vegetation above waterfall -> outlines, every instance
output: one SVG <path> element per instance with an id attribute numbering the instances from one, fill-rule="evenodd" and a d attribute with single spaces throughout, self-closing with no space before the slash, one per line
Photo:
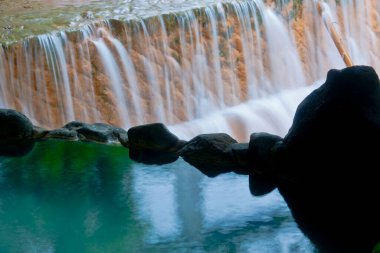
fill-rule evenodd
<path id="1" fill-rule="evenodd" d="M 74 30 L 86 24 L 111 19 L 125 20 L 138 19 L 159 15 L 165 13 L 175 13 L 190 9 L 202 7 L 220 2 L 233 2 L 236 0 L 217 0 L 195 1 L 188 1 L 184 0 L 164 2 L 135 0 L 126 2 L 121 0 L 107 1 L 84 0 L 74 4 L 67 0 L 61 1 L 50 1 L 46 4 L 43 0 L 31 1 L 20 1 L 2 0 L 0 3 L 0 44 L 7 44 L 28 37 L 48 33 L 53 31 Z M 286 11 L 285 16 L 290 18 L 299 17 L 302 13 L 303 0 L 262 0 L 268 4 L 274 4 L 279 11 Z"/>

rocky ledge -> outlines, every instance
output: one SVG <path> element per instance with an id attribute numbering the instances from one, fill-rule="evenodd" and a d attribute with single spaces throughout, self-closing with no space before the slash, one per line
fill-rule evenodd
<path id="1" fill-rule="evenodd" d="M 59 129 L 49 131 L 35 126 L 22 114 L 13 110 L 0 109 L 0 155 L 7 156 L 23 155 L 33 148 L 33 142 L 51 139 L 62 139 L 74 141 L 92 141 L 104 143 L 118 143 L 130 149 L 130 157 L 135 161 L 150 164 L 161 164 L 175 161 L 180 156 L 208 176 L 214 177 L 222 173 L 233 172 L 249 176 L 249 185 L 252 195 L 259 196 L 268 193 L 277 188 L 283 196 L 300 228 L 316 246 L 320 252 L 371 252 L 380 240 L 380 208 L 377 203 L 380 196 L 379 178 L 380 171 L 378 163 L 380 136 L 380 82 L 376 73 L 371 67 L 358 66 L 339 70 L 329 70 L 326 82 L 304 99 L 297 109 L 292 126 L 284 138 L 266 133 L 252 133 L 249 143 L 238 143 L 231 137 L 225 134 L 214 134 L 200 135 L 187 142 L 179 139 L 162 124 L 158 123 L 134 127 L 126 131 L 116 127 L 104 124 L 87 124 L 79 122 L 71 122 Z"/>

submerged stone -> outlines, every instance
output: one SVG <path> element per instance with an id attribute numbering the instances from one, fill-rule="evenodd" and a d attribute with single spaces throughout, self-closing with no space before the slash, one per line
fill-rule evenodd
<path id="1" fill-rule="evenodd" d="M 23 155 L 27 153 L 32 149 L 34 145 L 33 136 L 33 126 L 30 120 L 23 114 L 14 110 L 10 109 L 0 109 L 0 156 L 19 156 Z"/>

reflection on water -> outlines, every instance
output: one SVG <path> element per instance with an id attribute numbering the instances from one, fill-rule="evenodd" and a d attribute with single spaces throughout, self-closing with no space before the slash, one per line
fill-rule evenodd
<path id="1" fill-rule="evenodd" d="M 295 225 L 285 204 L 277 192 L 261 198 L 255 198 L 249 195 L 247 177 L 229 174 L 215 178 L 207 178 L 181 160 L 165 166 L 148 166 L 134 163 L 128 159 L 128 149 L 84 143 L 69 143 L 54 141 L 37 144 L 33 152 L 22 158 L 0 158 L 0 252 L 248 252 L 312 252 L 312 247 Z"/>

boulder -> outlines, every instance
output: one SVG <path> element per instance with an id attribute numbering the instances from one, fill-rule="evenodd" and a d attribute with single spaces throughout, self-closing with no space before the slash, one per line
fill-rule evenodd
<path id="1" fill-rule="evenodd" d="M 250 137 L 248 156 L 249 158 L 248 165 L 251 169 L 249 179 L 249 185 L 251 193 L 255 196 L 261 196 L 265 194 L 269 193 L 274 190 L 277 186 L 276 179 L 276 174 L 274 164 L 274 155 L 278 145 L 282 144 L 282 138 L 278 136 L 265 133 L 253 133 Z"/>
<path id="2" fill-rule="evenodd" d="M 33 136 L 33 126 L 30 120 L 23 114 L 14 110 L 10 109 L 0 109 L 0 156 L 19 156 L 24 155 L 30 151 L 31 151 L 34 145 Z"/>
<path id="3" fill-rule="evenodd" d="M 250 166 L 248 162 L 249 162 L 249 143 L 232 143 L 231 146 L 231 150 L 235 161 L 237 165 L 237 167 L 233 168 L 233 172 L 243 175 L 249 175 L 251 172 Z"/>
<path id="4" fill-rule="evenodd" d="M 161 123 L 152 123 L 154 124 L 149 124 L 133 127 L 128 130 L 128 136 L 126 139 L 124 134 L 119 134 L 119 140 L 124 146 L 129 148 L 129 155 L 132 160 L 147 164 L 157 164 L 159 165 L 173 162 L 177 160 L 179 156 L 178 156 L 177 152 L 186 142 L 181 140 L 169 131 L 166 126 Z"/>
<path id="5" fill-rule="evenodd" d="M 127 148 L 129 148 L 130 144 L 129 146 L 128 132 L 123 129 L 121 130 L 124 130 L 117 133 L 117 137 L 121 145 Z"/>
<path id="6" fill-rule="evenodd" d="M 72 131 L 76 131 L 80 140 L 85 141 L 105 143 L 111 143 L 120 142 L 120 140 L 124 142 L 124 144 L 127 143 L 127 133 L 124 129 L 113 126 L 108 124 L 100 123 L 89 124 L 77 121 L 72 121 L 62 127 Z"/>
<path id="7" fill-rule="evenodd" d="M 97 123 L 93 124 L 87 124 L 81 127 L 76 130 L 80 136 L 81 140 L 88 141 L 93 141 L 103 143 L 113 142 L 117 141 L 117 137 L 114 133 L 114 127 L 106 124 L 100 123 Z"/>
<path id="8" fill-rule="evenodd" d="M 65 128 L 71 130 L 76 130 L 82 127 L 84 127 L 88 125 L 88 124 L 83 122 L 77 121 L 72 121 L 68 123 L 63 126 L 62 128 Z"/>
<path id="9" fill-rule="evenodd" d="M 35 126 L 33 126 L 33 139 L 35 140 L 39 140 L 44 138 L 49 132 L 50 131 L 46 129 L 41 127 Z"/>
<path id="10" fill-rule="evenodd" d="M 379 179 L 380 173 L 379 164 L 380 122 L 380 83 L 376 73 L 371 67 L 358 66 L 340 70 L 332 70 L 328 73 L 326 82 L 304 99 L 297 109 L 291 129 L 280 144 L 276 145 L 273 158 L 275 165 L 277 185 L 301 230 L 308 236 L 321 252 L 371 252 L 374 246 L 380 239 L 380 208 L 377 202 L 380 195 Z"/>
<path id="11" fill-rule="evenodd" d="M 131 149 L 146 150 L 165 152 L 175 152 L 186 143 L 183 141 L 179 140 L 179 138 L 170 132 L 164 124 L 160 123 L 152 123 L 154 124 L 149 124 L 133 127 L 128 130 L 128 139 L 129 145 Z"/>
<path id="12" fill-rule="evenodd" d="M 179 154 L 185 161 L 194 166 L 206 175 L 210 177 L 214 177 L 222 173 L 231 172 L 233 169 L 238 167 L 237 161 L 235 159 L 232 152 L 232 145 L 238 142 L 228 135 L 223 133 L 218 133 L 216 134 L 203 134 L 196 137 L 189 141 L 183 148 L 179 150 Z"/>

